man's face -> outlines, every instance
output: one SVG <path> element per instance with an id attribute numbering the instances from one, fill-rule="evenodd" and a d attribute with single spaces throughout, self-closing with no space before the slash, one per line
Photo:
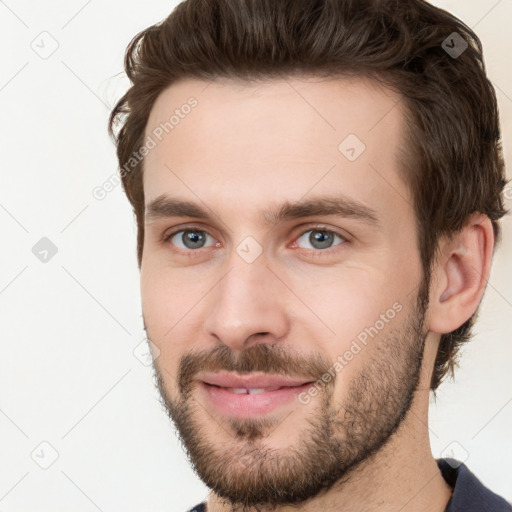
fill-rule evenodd
<path id="1" fill-rule="evenodd" d="M 364 79 L 316 80 L 275 80 L 259 86 L 218 79 L 211 83 L 188 80 L 173 85 L 160 95 L 152 110 L 145 132 L 158 142 L 145 158 L 144 182 L 146 219 L 141 275 L 142 308 L 148 336 L 159 351 L 154 364 L 162 399 L 180 434 L 199 475 L 219 496 L 247 505 L 301 502 L 334 484 L 380 449 L 403 421 L 418 385 L 424 345 L 424 304 L 419 300 L 422 277 L 411 194 L 399 176 L 397 152 L 403 137 L 402 105 L 396 95 Z M 161 127 L 178 108 L 180 115 L 164 138 Z M 162 198 L 195 204 L 196 212 Z M 192 95 L 197 103 L 194 108 L 182 108 Z"/>

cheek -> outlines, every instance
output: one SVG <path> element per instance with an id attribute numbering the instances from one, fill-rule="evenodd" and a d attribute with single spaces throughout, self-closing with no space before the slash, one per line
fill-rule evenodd
<path id="1" fill-rule="evenodd" d="M 173 269 L 161 264 L 153 265 L 149 259 L 141 265 L 140 284 L 142 307 L 147 324 L 152 330 L 154 336 L 160 337 L 166 334 L 181 318 L 186 317 L 191 309 L 206 291 L 204 281 L 195 271 Z"/>
<path id="2" fill-rule="evenodd" d="M 298 272 L 294 277 L 292 287 L 300 291 L 299 295 L 309 310 L 304 314 L 304 306 L 299 304 L 302 314 L 297 316 L 297 321 L 309 346 L 323 353 L 332 364 L 332 371 L 342 383 L 342 387 L 363 369 L 366 362 L 384 340 L 389 338 L 392 332 L 400 329 L 405 316 L 405 302 L 409 300 L 406 291 L 395 281 L 389 272 L 374 267 L 358 265 L 348 265 L 338 272 L 327 273 L 318 270 Z"/>
<path id="3" fill-rule="evenodd" d="M 175 341 L 180 340 L 178 317 L 173 312 L 179 300 L 166 286 L 162 286 L 161 280 L 146 279 L 141 287 L 142 309 L 147 331 L 147 336 L 156 347 L 156 359 L 154 363 L 157 367 L 169 396 L 178 397 L 178 390 L 176 382 L 179 361 L 182 354 L 180 344 Z"/>
<path id="4" fill-rule="evenodd" d="M 162 370 L 163 378 L 167 380 L 169 372 L 174 375 L 176 370 L 171 363 L 180 359 L 178 353 L 179 345 L 174 341 L 180 339 L 178 333 L 181 326 L 180 318 L 184 316 L 183 306 L 184 302 L 182 290 L 166 276 L 166 272 L 157 272 L 149 270 L 147 266 L 142 265 L 140 283 L 142 310 L 147 331 L 148 338 L 155 344 L 159 351 L 158 362 Z"/>
<path id="5" fill-rule="evenodd" d="M 387 272 L 374 267 L 359 265 L 344 265 L 343 268 L 331 269 L 298 268 L 296 273 L 290 277 L 291 288 L 297 290 L 297 294 L 311 313 L 311 320 L 309 324 L 313 325 L 313 316 L 317 316 L 316 326 L 325 330 L 324 339 L 332 339 L 336 344 L 349 338 L 379 319 L 379 315 L 389 309 L 400 295 L 400 290 L 394 288 L 386 277 Z"/>
<path id="6" fill-rule="evenodd" d="M 146 326 L 148 338 L 156 345 L 159 351 L 159 365 L 166 383 L 177 374 L 179 362 L 182 356 L 192 348 L 205 348 L 198 337 L 198 333 L 203 321 L 199 316 L 207 294 L 212 285 L 207 279 L 205 275 L 200 276 L 196 270 L 182 270 L 170 269 L 161 265 L 149 265 L 149 258 L 141 267 L 140 282 L 142 309 Z"/>
<path id="7" fill-rule="evenodd" d="M 163 279 L 158 279 L 155 273 L 147 271 L 143 264 L 141 271 L 141 284 L 140 282 L 142 309 L 147 328 L 155 338 L 160 338 L 165 334 L 164 327 L 167 331 L 171 325 L 172 318 L 169 318 L 169 301 L 172 301 L 172 295 L 169 288 L 165 286 Z"/>

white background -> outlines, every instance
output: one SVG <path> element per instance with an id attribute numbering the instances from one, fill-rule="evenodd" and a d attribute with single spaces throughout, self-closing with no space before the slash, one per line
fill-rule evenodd
<path id="1" fill-rule="evenodd" d="M 134 34 L 168 16 L 177 1 L 8 1 L 0 3 L 1 70 L 0 75 L 1 137 L 0 229 L 2 236 L 0 274 L 1 353 L 0 358 L 0 511 L 181 511 L 207 497 L 207 490 L 191 470 L 165 413 L 161 409 L 149 366 L 144 366 L 132 353 L 144 338 L 140 308 L 135 221 L 120 185 L 99 202 L 91 192 L 117 172 L 114 147 L 106 132 L 108 113 L 129 84 L 122 72 L 124 49 Z M 512 501 L 512 367 L 512 287 L 511 280 L 512 218 L 504 220 L 504 240 L 496 256 L 474 341 L 466 346 L 455 381 L 443 384 L 429 413 L 433 454 L 463 458 L 473 472 L 490 488 Z M 496 88 L 501 114 L 505 154 L 509 166 L 512 158 L 512 78 L 510 65 L 512 5 L 511 0 L 441 0 L 434 3 L 453 12 L 475 30 L 482 40 L 490 77 Z M 35 257 L 31 248 L 43 237 L 48 237 L 59 251 L 45 264 Z M 42 45 L 47 51 L 58 44 L 56 51 L 44 60 L 32 47 Z M 56 450 L 59 458 L 46 470 L 39 466 L 51 463 Z M 512 208 L 512 190 L 509 185 L 507 207 Z"/>

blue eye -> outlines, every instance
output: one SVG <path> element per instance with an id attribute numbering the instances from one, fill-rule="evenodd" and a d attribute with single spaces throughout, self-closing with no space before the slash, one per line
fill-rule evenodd
<path id="1" fill-rule="evenodd" d="M 305 239 L 302 241 L 308 243 L 312 246 L 305 248 L 312 249 L 316 249 L 321 250 L 330 249 L 332 245 L 337 237 L 341 242 L 338 246 L 346 240 L 339 234 L 321 227 L 316 227 L 318 228 L 311 229 L 303 233 L 297 240 L 298 243 L 301 239 Z"/>
<path id="2" fill-rule="evenodd" d="M 167 236 L 164 241 L 166 242 L 171 241 L 177 248 L 184 250 L 189 250 L 200 249 L 207 246 L 205 245 L 207 237 L 214 239 L 204 231 L 193 229 L 187 229 L 174 232 Z"/>

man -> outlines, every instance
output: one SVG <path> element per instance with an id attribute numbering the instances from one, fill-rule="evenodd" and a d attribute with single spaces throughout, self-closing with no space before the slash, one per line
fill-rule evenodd
<path id="1" fill-rule="evenodd" d="M 197 511 L 455 511 L 512 510 L 507 502 L 482 485 L 465 465 L 454 459 L 434 459 L 430 448 L 427 417 L 429 395 L 453 369 L 457 350 L 467 339 L 488 279 L 493 251 L 500 234 L 498 221 L 504 214 L 502 191 L 505 183 L 496 100 L 483 65 L 480 41 L 470 29 L 451 15 L 420 0 L 357 1 L 343 0 L 186 0 L 164 21 L 136 35 L 127 50 L 126 71 L 133 84 L 112 112 L 109 129 L 122 122 L 116 140 L 123 185 L 136 215 L 144 324 L 153 351 L 155 372 L 163 403 L 176 426 L 196 472 L 211 490 L 208 502 L 193 508 Z"/>

